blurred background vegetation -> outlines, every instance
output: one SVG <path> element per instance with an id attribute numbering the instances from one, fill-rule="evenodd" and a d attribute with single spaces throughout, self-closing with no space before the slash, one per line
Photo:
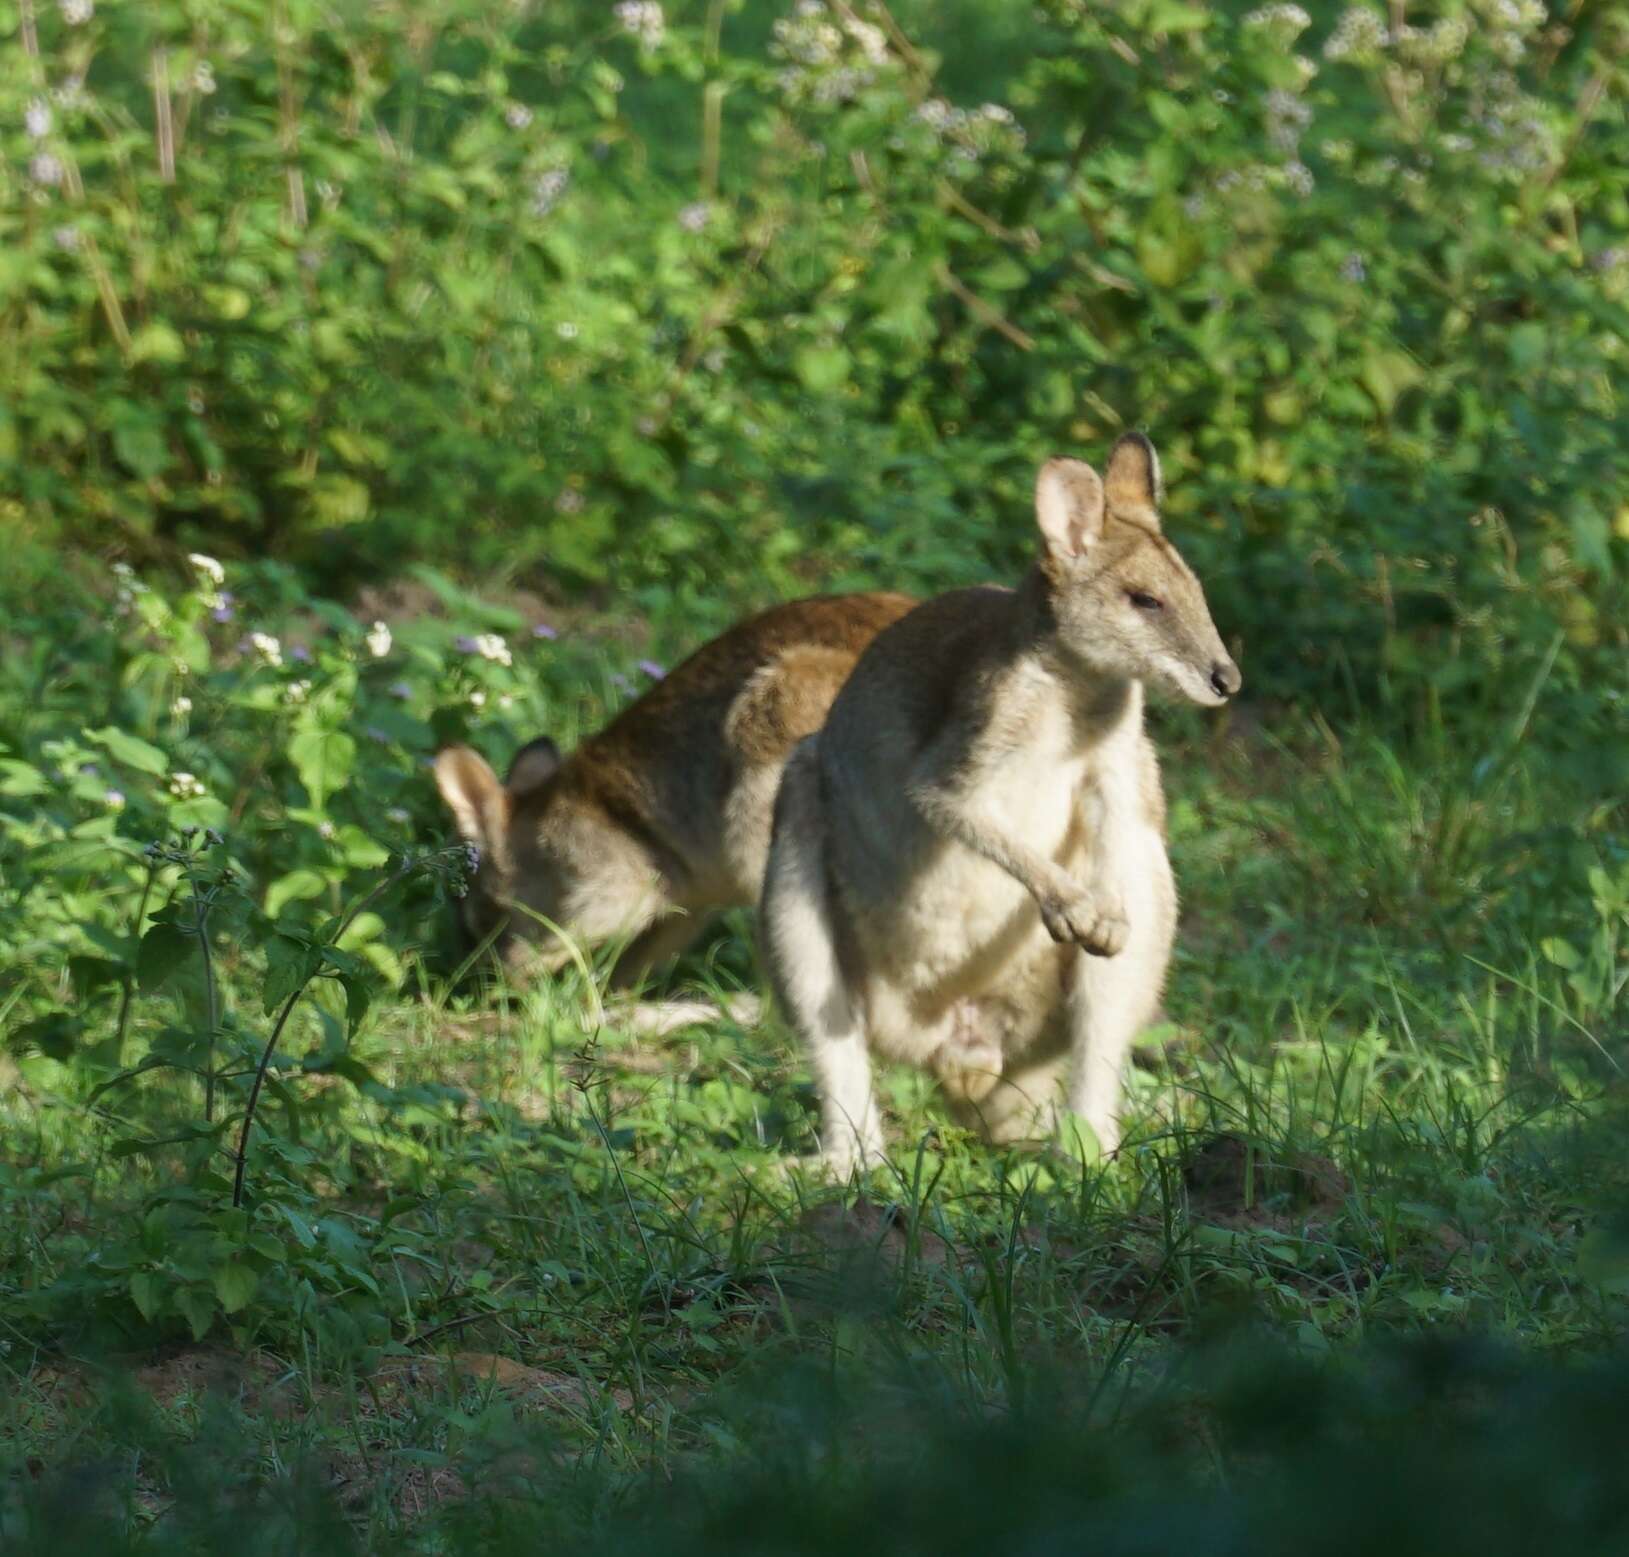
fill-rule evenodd
<path id="1" fill-rule="evenodd" d="M 205 550 L 293 561 L 322 592 L 344 595 L 413 559 L 648 607 L 686 601 L 713 626 L 740 603 L 861 579 L 927 590 L 1015 568 L 1029 543 L 1027 494 L 1038 459 L 1061 448 L 1093 457 L 1126 425 L 1148 428 L 1162 446 L 1177 529 L 1260 688 L 1374 698 L 1405 677 L 1457 704 L 1497 704 L 1553 651 L 1558 685 L 1586 685 L 1622 653 L 1629 435 L 1621 392 L 1629 283 L 1628 11 L 1614 1 L 1464 0 L 1394 9 L 1067 1 L 904 0 L 892 13 L 845 5 L 634 4 L 7 3 L 10 65 L 0 86 L 0 342 L 8 391 L 0 422 L 5 519 L 44 576 L 65 544 L 143 564 Z"/>

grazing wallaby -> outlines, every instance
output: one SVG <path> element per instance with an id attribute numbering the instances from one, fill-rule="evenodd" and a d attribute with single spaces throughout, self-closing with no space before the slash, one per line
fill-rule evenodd
<path id="1" fill-rule="evenodd" d="M 819 728 L 841 684 L 872 637 L 916 603 L 902 594 L 873 593 L 794 600 L 756 615 L 703 646 L 567 757 L 546 736 L 521 749 L 502 783 L 485 760 L 468 746 L 445 748 L 435 762 L 436 781 L 462 835 L 481 851 L 475 882 L 463 905 L 464 929 L 476 942 L 495 932 L 504 960 L 519 973 L 556 970 L 572 955 L 541 921 L 551 921 L 588 948 L 616 940 L 628 942 L 612 973 L 615 986 L 637 983 L 655 965 L 680 953 L 715 909 L 757 903 L 768 849 L 774 798 L 786 757 L 798 741 Z"/>
<path id="2" fill-rule="evenodd" d="M 1174 934 L 1177 901 L 1164 843 L 1164 803 L 1155 753 L 1142 728 L 1145 681 L 1213 707 L 1238 690 L 1241 675 L 1219 639 L 1197 579 L 1160 532 L 1158 457 L 1145 437 L 1127 434 L 1113 447 L 1104 482 L 1087 463 L 1059 458 L 1041 468 L 1035 492 L 1041 556 L 1019 587 L 962 589 L 924 603 L 876 638 L 837 697 L 823 729 L 790 758 L 779 794 L 760 921 L 780 1002 L 810 1049 L 822 1098 L 822 1159 L 840 1174 L 875 1159 L 883 1147 L 870 1054 L 931 1069 L 958 1113 L 998 1142 L 1051 1132 L 1066 1069 L 1068 1107 L 1089 1125 L 1104 1152 L 1118 1148 L 1121 1069 L 1132 1039 L 1156 1008 Z"/>

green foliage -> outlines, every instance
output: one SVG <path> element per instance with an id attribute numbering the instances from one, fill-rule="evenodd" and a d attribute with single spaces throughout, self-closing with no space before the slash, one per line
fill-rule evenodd
<path id="1" fill-rule="evenodd" d="M 1062 446 L 1095 455 L 1122 425 L 1145 425 L 1162 443 L 1176 524 L 1261 686 L 1386 689 L 1422 678 L 1453 702 L 1487 703 L 1563 632 L 1558 676 L 1584 680 L 1622 654 L 1626 432 L 1621 399 L 1629 211 L 1623 17 L 1604 6 L 1550 24 L 1541 8 L 1443 0 L 1393 34 L 1388 13 L 1055 0 L 1029 11 L 921 0 L 893 17 L 833 4 L 775 12 L 726 0 L 672 15 L 592 4 L 376 6 L 338 16 L 303 3 L 202 13 L 164 5 L 47 8 L 11 39 L 0 105 L 11 155 L 0 330 L 14 385 L 0 426 L 8 521 L 148 556 L 177 545 L 275 552 L 340 582 L 393 569 L 404 554 L 683 597 L 755 597 L 815 576 L 934 586 L 1015 566 L 1027 546 L 1026 495 L 1038 458 Z"/>
<path id="2" fill-rule="evenodd" d="M 0 24 L 0 518 L 9 542 L 0 701 L 0 1544 L 20 1550 L 833 1550 L 900 1528 L 902 1549 L 1617 1550 L 1623 1543 L 1620 1343 L 1629 1299 L 1621 1011 L 1629 978 L 1623 358 L 1628 147 L 1620 7 L 1474 3 L 1322 13 L 1154 0 L 694 6 L 205 7 L 34 0 Z M 921 1076 L 884 1074 L 894 1159 L 854 1196 L 787 1172 L 811 1139 L 807 1073 L 781 1025 L 717 1019 L 646 1041 L 586 965 L 524 992 L 449 964 L 441 931 L 464 869 L 425 769 L 437 745 L 469 738 L 497 760 L 543 729 L 568 743 L 660 669 L 635 655 L 691 648 L 747 601 L 835 582 L 931 589 L 1021 565 L 1035 462 L 1061 446 L 1095 456 L 1123 425 L 1148 427 L 1164 451 L 1170 519 L 1263 698 L 1220 726 L 1159 712 L 1185 924 L 1165 1013 L 1131 1079 L 1128 1148 L 1111 1164 L 985 1148 L 952 1127 Z M 758 981 L 736 921 L 676 974 L 717 997 Z M 230 1400 L 162 1389 L 147 1374 L 198 1359 L 225 1368 Z M 615 619 L 539 607 L 513 584 L 611 593 Z M 509 575 L 496 605 L 426 567 Z M 1471 1341 L 1564 1354 L 1565 1369 Z"/>

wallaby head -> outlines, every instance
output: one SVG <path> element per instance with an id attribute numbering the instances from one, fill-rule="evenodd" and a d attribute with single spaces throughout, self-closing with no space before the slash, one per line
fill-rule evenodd
<path id="1" fill-rule="evenodd" d="M 480 944 L 509 914 L 517 881 L 516 848 L 511 826 L 517 804 L 541 791 L 558 769 L 563 759 L 553 740 L 541 736 L 517 751 L 503 782 L 483 756 L 467 746 L 449 746 L 436 755 L 434 770 L 438 789 L 453 815 L 460 836 L 477 848 L 479 859 L 474 879 L 459 909 L 461 927 L 471 945 Z"/>
<path id="2" fill-rule="evenodd" d="M 1036 491 L 1037 519 L 1043 542 L 1040 569 L 1059 647 L 1098 675 L 1144 681 L 1207 706 L 1217 706 L 1240 689 L 1242 678 L 1214 627 L 1199 580 L 1161 532 L 1158 508 L 1161 495 L 1160 464 L 1151 442 L 1134 432 L 1121 437 L 1112 450 L 1104 480 L 1087 463 L 1066 457 L 1049 460 L 1039 472 Z"/>

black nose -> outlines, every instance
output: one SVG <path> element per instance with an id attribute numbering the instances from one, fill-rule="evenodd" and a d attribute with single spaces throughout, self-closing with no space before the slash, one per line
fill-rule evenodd
<path id="1" fill-rule="evenodd" d="M 1242 684 L 1242 676 L 1237 666 L 1230 661 L 1213 662 L 1209 679 L 1212 688 L 1219 696 L 1226 697 L 1236 694 Z"/>

